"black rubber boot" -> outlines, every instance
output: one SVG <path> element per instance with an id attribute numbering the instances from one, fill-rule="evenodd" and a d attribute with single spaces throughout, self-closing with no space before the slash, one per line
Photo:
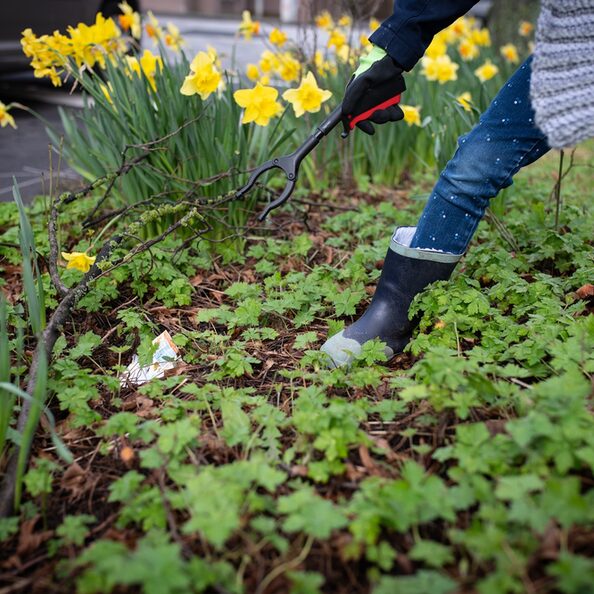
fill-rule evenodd
<path id="1" fill-rule="evenodd" d="M 373 299 L 365 312 L 357 321 L 326 341 L 321 350 L 328 355 L 333 366 L 349 365 L 356 355 L 360 354 L 362 345 L 367 341 L 378 338 L 386 343 L 385 352 L 388 359 L 401 352 L 409 341 L 419 319 L 409 320 L 408 311 L 414 297 L 430 284 L 435 281 L 448 279 L 462 255 L 408 247 L 415 233 L 416 227 L 403 227 L 396 229 L 386 256 L 382 272 Z"/>

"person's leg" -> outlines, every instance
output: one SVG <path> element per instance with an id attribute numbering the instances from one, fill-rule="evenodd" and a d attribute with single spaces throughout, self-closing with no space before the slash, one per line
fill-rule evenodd
<path id="1" fill-rule="evenodd" d="M 515 73 L 501 89 L 487 110 L 481 115 L 479 123 L 467 134 L 459 138 L 457 151 L 441 173 L 418 223 L 411 247 L 437 250 L 454 253 L 464 253 L 491 199 L 502 189 L 512 184 L 512 179 L 519 169 L 533 162 L 549 150 L 545 135 L 536 127 L 529 94 L 531 66 L 530 57 Z"/>
<path id="2" fill-rule="evenodd" d="M 491 199 L 503 188 L 511 184 L 513 175 L 522 167 L 534 161 L 549 150 L 545 137 L 535 126 L 529 95 L 530 59 L 522 65 L 501 90 L 470 133 L 460 138 L 457 151 L 442 173 L 433 191 L 417 226 L 397 229 L 391 241 L 376 292 L 369 307 L 357 321 L 325 342 L 321 350 L 327 354 L 331 363 L 336 366 L 348 365 L 360 351 L 364 343 L 378 337 L 386 343 L 386 355 L 390 357 L 402 351 L 410 339 L 418 320 L 409 320 L 408 311 L 414 297 L 430 283 L 448 278 L 467 247 Z"/>

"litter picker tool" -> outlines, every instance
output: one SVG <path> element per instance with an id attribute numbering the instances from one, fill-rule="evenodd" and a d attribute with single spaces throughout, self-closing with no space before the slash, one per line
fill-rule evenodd
<path id="1" fill-rule="evenodd" d="M 281 194 L 266 207 L 258 217 L 258 221 L 263 221 L 271 211 L 284 204 L 291 196 L 295 188 L 299 172 L 299 168 L 303 160 L 320 142 L 326 136 L 341 122 L 345 127 L 341 137 L 346 138 L 351 130 L 359 123 L 372 117 L 374 113 L 399 103 L 401 94 L 397 93 L 390 99 L 379 104 L 363 106 L 364 111 L 359 114 L 345 118 L 342 113 L 342 104 L 335 108 L 331 113 L 315 130 L 312 135 L 307 138 L 304 143 L 291 154 L 274 158 L 266 162 L 253 171 L 246 185 L 239 189 L 234 198 L 239 199 L 249 192 L 254 186 L 257 180 L 266 172 L 273 169 L 279 169 L 284 172 L 287 182 Z"/>

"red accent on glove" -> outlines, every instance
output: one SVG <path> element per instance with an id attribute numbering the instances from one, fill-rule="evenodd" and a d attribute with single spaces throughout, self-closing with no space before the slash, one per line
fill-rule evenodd
<path id="1" fill-rule="evenodd" d="M 349 126 L 352 131 L 359 122 L 364 121 L 368 119 L 377 111 L 382 110 L 399 103 L 401 99 L 401 94 L 395 96 L 365 112 L 360 114 L 353 118 L 349 115 Z"/>

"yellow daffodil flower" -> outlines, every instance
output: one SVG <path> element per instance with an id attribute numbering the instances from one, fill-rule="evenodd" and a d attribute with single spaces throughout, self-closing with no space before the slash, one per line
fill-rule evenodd
<path id="1" fill-rule="evenodd" d="M 217 69 L 222 70 L 221 62 L 218 54 L 216 48 L 210 45 L 207 45 L 207 51 L 208 55 L 212 58 L 213 62 Z"/>
<path id="2" fill-rule="evenodd" d="M 430 58 L 436 58 L 445 55 L 447 52 L 447 46 L 443 38 L 436 35 L 433 39 L 431 43 L 426 50 L 425 55 Z"/>
<path id="3" fill-rule="evenodd" d="M 456 102 L 463 107 L 464 110 L 469 112 L 472 111 L 472 97 L 470 92 L 465 92 L 456 97 Z"/>
<path id="4" fill-rule="evenodd" d="M 486 60 L 484 64 L 475 70 L 474 72 L 481 82 L 485 82 L 489 80 L 495 76 L 499 71 L 498 67 L 491 62 L 491 60 Z"/>
<path id="5" fill-rule="evenodd" d="M 127 1 L 125 1 L 118 4 L 118 6 L 122 12 L 122 14 L 118 15 L 118 23 L 123 31 L 129 31 L 134 38 L 140 40 L 142 33 L 140 15 L 129 5 Z"/>
<path id="6" fill-rule="evenodd" d="M 239 106 L 245 109 L 242 119 L 242 124 L 247 124 L 253 121 L 256 125 L 263 126 L 267 126 L 272 118 L 277 116 L 283 109 L 277 100 L 278 96 L 278 90 L 272 87 L 264 86 L 258 81 L 254 88 L 239 90 L 234 93 L 234 99 Z"/>
<path id="7" fill-rule="evenodd" d="M 260 70 L 265 73 L 269 73 L 274 72 L 279 68 L 279 60 L 276 54 L 268 50 L 266 50 L 261 54 L 261 58 L 259 64 Z"/>
<path id="8" fill-rule="evenodd" d="M 301 63 L 288 53 L 284 53 L 279 58 L 278 73 L 283 80 L 289 82 L 295 81 L 299 78 L 301 71 Z"/>
<path id="9" fill-rule="evenodd" d="M 511 43 L 508 43 L 500 48 L 501 55 L 505 58 L 506 61 L 513 64 L 517 64 L 519 62 L 519 58 L 518 51 L 515 45 Z"/>
<path id="10" fill-rule="evenodd" d="M 252 20 L 250 10 L 244 10 L 242 14 L 242 20 L 240 24 L 239 31 L 244 37 L 245 39 L 250 40 L 254 35 L 258 35 L 260 30 L 260 22 Z"/>
<path id="11" fill-rule="evenodd" d="M 291 89 L 284 92 L 282 96 L 284 100 L 290 103 L 294 110 L 296 117 L 301 117 L 305 112 L 316 113 L 320 111 L 321 105 L 331 97 L 332 93 L 328 90 L 320 89 L 312 72 L 308 72 L 297 89 Z"/>
<path id="12" fill-rule="evenodd" d="M 181 51 L 181 46 L 185 44 L 185 42 L 180 32 L 179 28 L 170 21 L 167 25 L 167 31 L 164 37 L 165 44 L 173 50 L 177 52 Z"/>
<path id="13" fill-rule="evenodd" d="M 255 64 L 251 63 L 247 65 L 246 71 L 246 75 L 248 79 L 254 82 L 260 79 L 260 72 L 258 66 Z"/>
<path id="14" fill-rule="evenodd" d="M 147 34 L 155 44 L 156 43 L 165 36 L 162 28 L 160 25 L 158 20 L 150 10 L 147 13 L 147 15 L 149 22 L 145 24 L 145 30 Z"/>
<path id="15" fill-rule="evenodd" d="M 314 63 L 316 67 L 317 71 L 320 76 L 325 77 L 330 73 L 332 74 L 336 74 L 337 70 L 336 64 L 331 62 L 325 58 L 323 53 L 321 50 L 317 50 L 314 55 Z"/>
<path id="16" fill-rule="evenodd" d="M 156 91 L 156 86 L 155 77 L 157 70 L 161 71 L 163 67 L 162 57 L 154 55 L 150 50 L 146 49 L 139 61 L 136 57 L 125 56 L 130 71 L 140 76 L 141 72 L 146 76 L 153 91 Z"/>
<path id="17" fill-rule="evenodd" d="M 163 64 L 161 57 L 153 54 L 150 50 L 146 49 L 140 59 L 140 65 L 143 71 L 147 76 L 152 77 L 157 73 L 157 69 L 162 70 Z"/>
<path id="18" fill-rule="evenodd" d="M 330 34 L 327 44 L 328 48 L 334 47 L 337 51 L 347 43 L 347 38 L 345 34 L 341 31 L 337 29 L 333 29 Z"/>
<path id="19" fill-rule="evenodd" d="M 468 19 L 464 17 L 461 17 L 458 19 L 447 28 L 449 38 L 452 42 L 458 39 L 468 36 L 470 29 L 470 25 Z"/>
<path id="20" fill-rule="evenodd" d="M 94 23 L 90 25 L 80 23 L 75 27 L 68 27 L 68 35 L 64 35 L 57 31 L 50 35 L 44 35 L 37 37 L 30 28 L 23 31 L 21 41 L 23 51 L 27 57 L 31 58 L 31 65 L 34 71 L 34 75 L 39 78 L 49 77 L 54 85 L 59 87 L 62 83 L 61 75 L 69 69 L 69 57 L 74 58 L 78 68 L 92 68 L 97 64 L 104 69 L 106 57 L 113 61 L 116 54 L 122 54 L 126 49 L 126 44 L 121 35 L 120 30 L 112 19 L 106 19 L 98 12 Z M 128 22 L 126 26 L 131 27 L 133 22 Z"/>
<path id="21" fill-rule="evenodd" d="M 379 28 L 381 24 L 379 20 L 375 18 L 371 18 L 369 22 L 369 28 L 371 32 L 373 32 Z"/>
<path id="22" fill-rule="evenodd" d="M 420 106 L 414 106 L 403 104 L 399 105 L 402 110 L 404 114 L 404 121 L 410 126 L 416 125 L 417 126 L 421 126 L 420 110 Z"/>
<path id="23" fill-rule="evenodd" d="M 73 268 L 78 270 L 84 273 L 88 272 L 93 264 L 95 263 L 96 257 L 87 256 L 86 252 L 74 252 L 70 253 L 62 252 L 61 254 L 63 258 L 67 261 L 67 269 Z"/>
<path id="24" fill-rule="evenodd" d="M 336 51 L 336 55 L 339 60 L 343 63 L 349 63 L 353 64 L 355 60 L 355 55 L 351 48 L 348 44 L 345 44 Z"/>
<path id="25" fill-rule="evenodd" d="M 0 101 L 0 126 L 3 128 L 9 125 L 16 129 L 17 127 L 15 121 L 13 117 L 9 112 L 9 107 L 4 104 L 4 103 Z"/>
<path id="26" fill-rule="evenodd" d="M 221 73 L 217 70 L 213 56 L 205 52 L 198 52 L 194 59 L 190 65 L 191 72 L 185 79 L 180 91 L 182 95 L 190 96 L 195 94 L 199 94 L 202 100 L 206 100 L 211 94 L 217 90 L 221 81 Z"/>
<path id="27" fill-rule="evenodd" d="M 441 84 L 444 84 L 449 81 L 457 80 L 457 72 L 459 65 L 453 62 L 447 54 L 436 58 L 422 58 L 421 62 L 423 67 L 422 74 L 430 81 L 437 81 Z"/>
<path id="28" fill-rule="evenodd" d="M 316 16 L 315 21 L 316 26 L 324 30 L 328 31 L 334 27 L 334 23 L 329 11 L 325 10 Z"/>
<path id="29" fill-rule="evenodd" d="M 528 21 L 521 21 L 520 23 L 518 32 L 520 36 L 526 37 L 530 36 L 534 29 L 534 25 Z"/>
<path id="30" fill-rule="evenodd" d="M 79 23 L 76 28 L 70 26 L 68 30 L 72 47 L 72 54 L 79 68 L 84 65 L 91 68 L 97 63 L 101 68 L 105 68 L 105 57 L 111 53 L 118 52 L 122 47 L 120 37 L 120 32 L 115 23 L 111 18 L 105 19 L 101 13 L 97 13 L 95 23 L 89 26 L 83 23 Z"/>
<path id="31" fill-rule="evenodd" d="M 361 47 L 367 47 L 371 45 L 371 43 L 368 38 L 368 35 L 366 34 L 361 34 L 359 38 L 360 43 Z"/>
<path id="32" fill-rule="evenodd" d="M 470 36 L 472 40 L 476 45 L 481 46 L 487 47 L 491 45 L 491 41 L 489 29 L 485 28 L 480 29 L 473 29 Z"/>
<path id="33" fill-rule="evenodd" d="M 287 34 L 277 28 L 273 28 L 269 35 L 269 39 L 270 43 L 280 48 L 284 46 L 288 39 Z"/>
<path id="34" fill-rule="evenodd" d="M 480 53 L 479 47 L 469 38 L 464 38 L 458 46 L 458 51 L 461 57 L 464 61 L 468 61 L 474 59 L 478 57 Z"/>
<path id="35" fill-rule="evenodd" d="M 347 28 L 352 26 L 352 19 L 349 15 L 344 15 L 340 16 L 342 17 L 338 20 L 338 26 Z"/>

